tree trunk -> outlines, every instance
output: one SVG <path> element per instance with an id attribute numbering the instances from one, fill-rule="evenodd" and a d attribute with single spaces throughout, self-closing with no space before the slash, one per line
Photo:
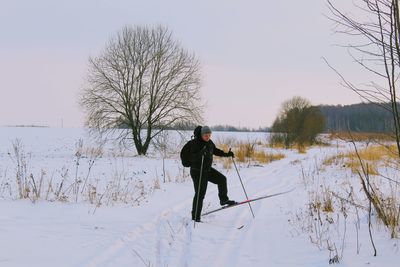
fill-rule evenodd
<path id="1" fill-rule="evenodd" d="M 143 144 L 141 137 L 140 138 L 140 133 L 136 133 L 136 131 L 132 129 L 131 129 L 135 147 L 137 151 L 138 155 L 146 155 L 151 141 L 151 129 L 147 129 L 148 133 L 147 133 L 145 142 Z"/>

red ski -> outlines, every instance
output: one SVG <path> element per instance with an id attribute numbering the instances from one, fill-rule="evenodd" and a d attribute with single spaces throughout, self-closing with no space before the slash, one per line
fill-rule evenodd
<path id="1" fill-rule="evenodd" d="M 222 210 L 234 207 L 245 204 L 260 200 L 277 196 L 285 194 L 290 192 L 294 190 L 294 189 L 291 190 L 282 192 L 274 194 L 262 196 L 257 198 L 251 199 L 236 203 L 237 204 L 223 206 L 223 207 L 213 210 L 203 213 L 202 216 L 208 215 Z"/>

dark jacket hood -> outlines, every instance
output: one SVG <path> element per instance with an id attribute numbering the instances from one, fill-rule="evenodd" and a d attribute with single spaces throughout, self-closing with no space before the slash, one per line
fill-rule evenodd
<path id="1" fill-rule="evenodd" d="M 201 139 L 201 132 L 202 126 L 197 126 L 194 130 L 194 137 L 198 139 Z"/>

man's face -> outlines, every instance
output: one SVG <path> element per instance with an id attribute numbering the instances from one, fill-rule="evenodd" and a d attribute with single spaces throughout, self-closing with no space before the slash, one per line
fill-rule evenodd
<path id="1" fill-rule="evenodd" d="M 211 138 L 211 133 L 206 133 L 208 134 L 204 134 L 203 133 L 202 138 L 205 142 L 208 142 Z"/>

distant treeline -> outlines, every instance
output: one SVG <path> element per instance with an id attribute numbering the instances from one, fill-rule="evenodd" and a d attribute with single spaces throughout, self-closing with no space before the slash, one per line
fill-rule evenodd
<path id="1" fill-rule="evenodd" d="M 3 127 L 10 127 L 25 128 L 49 128 L 49 126 L 40 125 L 36 125 L 32 124 L 30 125 L 6 125 Z"/>
<path id="2" fill-rule="evenodd" d="M 242 127 L 238 127 L 230 125 L 213 125 L 215 126 L 210 126 L 213 131 L 217 131 L 236 132 L 267 132 L 269 131 L 269 127 L 261 127 L 254 129 L 255 128 Z M 176 126 L 168 127 L 168 129 L 175 130 L 192 130 L 198 125 L 174 125 Z"/>
<path id="3" fill-rule="evenodd" d="M 268 127 L 261 127 L 254 129 L 255 128 L 241 127 L 237 127 L 229 125 L 216 125 L 211 127 L 213 131 L 219 131 L 238 132 L 267 132 L 271 129 Z"/>
<path id="4" fill-rule="evenodd" d="M 239 127 L 228 125 L 213 125 L 215 126 L 210 126 L 213 131 L 217 131 L 238 132 L 267 132 L 271 129 L 268 127 L 251 128 L 245 127 Z M 193 131 L 198 125 L 196 124 L 176 124 L 174 125 L 164 126 L 163 128 L 167 130 Z M 125 123 L 121 123 L 119 127 L 120 128 L 124 129 L 128 128 Z M 161 128 L 160 126 L 153 126 L 154 129 Z M 144 124 L 143 129 L 147 128 Z"/>
<path id="5" fill-rule="evenodd" d="M 350 131 L 357 132 L 385 133 L 393 131 L 393 118 L 391 113 L 383 107 L 373 103 L 359 103 L 361 104 L 343 105 L 323 105 L 317 106 L 325 118 L 325 132 L 330 132 L 334 131 L 339 132 L 347 132 L 349 128 Z M 213 131 L 242 132 L 270 132 L 270 127 L 261 127 L 256 129 L 252 129 L 247 127 L 238 127 L 230 125 L 215 125 L 211 127 Z M 176 124 L 165 127 L 164 128 L 172 130 L 186 130 L 191 131 L 198 125 L 190 124 Z M 119 128 L 126 128 L 125 124 L 121 123 Z M 390 103 L 384 104 L 390 110 Z M 152 128 L 159 128 L 155 124 Z"/>
<path id="6" fill-rule="evenodd" d="M 361 104 L 345 105 L 338 105 L 334 106 L 330 105 L 324 105 L 318 106 L 325 118 L 325 132 L 336 131 L 348 131 L 348 129 L 357 132 L 371 132 L 378 133 L 391 132 L 393 129 L 393 118 L 390 112 L 381 106 L 371 103 L 359 103 Z M 390 104 L 388 103 L 386 108 L 390 108 Z"/>

